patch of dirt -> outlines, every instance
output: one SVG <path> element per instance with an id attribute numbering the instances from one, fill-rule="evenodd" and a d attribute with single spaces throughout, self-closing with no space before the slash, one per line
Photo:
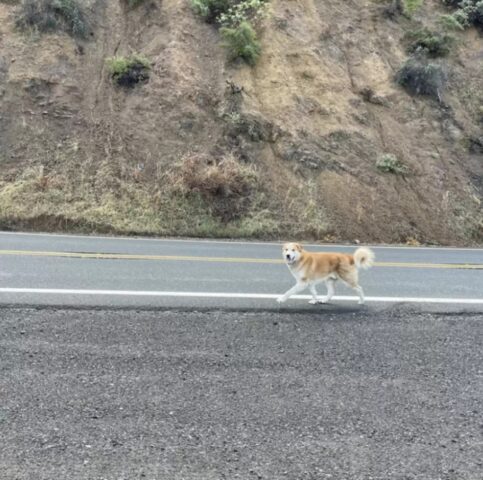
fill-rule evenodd
<path id="1" fill-rule="evenodd" d="M 187 2 L 146 0 L 133 10 L 116 0 L 88 0 L 84 2 L 93 36 L 83 41 L 61 34 L 26 34 L 14 29 L 15 4 L 0 3 L 0 221 L 15 228 L 84 229 L 161 234 L 254 236 L 343 241 L 406 242 L 470 245 L 481 242 L 483 157 L 481 149 L 483 94 L 483 38 L 473 29 L 459 35 L 458 45 L 445 62 L 449 80 L 441 102 L 408 94 L 394 82 L 395 73 L 407 59 L 402 40 L 407 30 L 432 23 L 442 9 L 438 0 L 428 1 L 413 20 L 383 14 L 387 2 L 364 1 L 360 4 L 338 0 L 272 0 L 261 34 L 262 54 L 256 68 L 228 63 L 217 30 L 197 17 Z M 181 159 L 194 155 L 216 159 L 231 156 L 243 167 L 257 170 L 257 187 L 242 196 L 242 206 L 223 200 L 223 214 L 217 213 L 216 198 L 181 197 L 172 191 L 172 180 Z M 105 65 L 106 58 L 139 52 L 151 61 L 150 80 L 126 89 L 114 88 Z M 379 172 L 374 165 L 383 154 L 392 154 L 407 166 L 410 174 L 397 176 Z M 48 183 L 39 191 L 29 172 L 39 168 L 47 178 L 62 178 L 62 187 Z"/>

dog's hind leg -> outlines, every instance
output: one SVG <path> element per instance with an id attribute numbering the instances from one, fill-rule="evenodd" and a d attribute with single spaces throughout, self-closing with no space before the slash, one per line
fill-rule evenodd
<path id="1" fill-rule="evenodd" d="M 364 296 L 364 292 L 362 288 L 358 282 L 358 276 L 357 271 L 352 270 L 347 272 L 341 272 L 340 275 L 341 279 L 357 292 L 359 299 L 358 304 L 364 304 L 365 300 Z"/>
<path id="2" fill-rule="evenodd" d="M 359 299 L 358 303 L 361 305 L 365 303 L 364 291 L 360 285 L 355 285 L 357 286 L 352 287 L 358 294 L 359 295 Z"/>
<path id="3" fill-rule="evenodd" d="M 276 299 L 278 303 L 282 303 L 284 302 L 291 296 L 302 291 L 307 287 L 307 283 L 297 283 L 295 286 L 290 289 L 284 294 Z"/>

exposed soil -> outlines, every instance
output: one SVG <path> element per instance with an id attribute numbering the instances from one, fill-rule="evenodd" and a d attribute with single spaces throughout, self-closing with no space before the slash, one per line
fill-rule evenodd
<path id="1" fill-rule="evenodd" d="M 147 0 L 133 10 L 117 0 L 85 0 L 92 35 L 81 41 L 62 33 L 42 34 L 20 32 L 15 29 L 16 4 L 0 2 L 0 227 L 175 235 L 313 239 L 320 240 L 427 243 L 469 245 L 483 242 L 482 198 L 483 38 L 475 28 L 456 34 L 458 40 L 447 59 L 440 61 L 448 81 L 440 100 L 410 95 L 394 82 L 395 73 L 407 59 L 403 38 L 408 30 L 434 25 L 438 14 L 445 12 L 439 1 L 427 1 L 413 19 L 385 14 L 388 2 L 327 0 L 272 0 L 260 33 L 263 52 L 256 67 L 228 63 L 217 29 L 194 14 L 188 0 Z M 223 205 L 213 203 L 204 192 L 187 192 L 180 183 L 188 160 L 194 156 L 209 156 L 217 166 L 229 157 L 256 171 L 257 179 L 249 195 L 223 194 Z M 137 77 L 131 89 L 115 87 L 105 67 L 105 58 L 141 52 L 152 64 L 148 81 Z M 408 169 L 405 175 L 381 173 L 375 163 L 384 154 L 393 154 Z"/>

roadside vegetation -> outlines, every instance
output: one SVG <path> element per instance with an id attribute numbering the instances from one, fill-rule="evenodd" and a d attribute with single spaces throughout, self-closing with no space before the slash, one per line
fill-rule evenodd
<path id="1" fill-rule="evenodd" d="M 209 23 L 211 23 L 218 27 L 223 40 L 223 45 L 227 50 L 229 59 L 232 61 L 241 60 L 252 66 L 256 64 L 261 51 L 261 47 L 256 30 L 263 16 L 265 9 L 268 0 L 192 0 L 192 5 L 195 11 Z"/>
<path id="2" fill-rule="evenodd" d="M 483 27 L 483 0 L 441 0 L 445 5 L 452 9 L 452 13 L 444 15 L 440 18 L 441 23 L 449 29 L 462 30 L 472 26 L 482 29 Z"/>
<path id="3" fill-rule="evenodd" d="M 82 38 L 86 38 L 89 32 L 87 17 L 82 3 L 77 0 L 22 0 L 16 14 L 16 24 L 19 29 L 26 30 L 32 30 L 41 33 L 45 33 L 62 31 L 74 37 Z"/>
<path id="4" fill-rule="evenodd" d="M 389 173 L 397 175 L 406 175 L 409 171 L 408 167 L 401 162 L 395 155 L 391 154 L 383 154 L 376 162 L 376 168 L 381 172 L 385 173 Z"/>
<path id="5" fill-rule="evenodd" d="M 441 102 L 442 98 L 442 94 L 447 78 L 442 66 L 438 64 L 427 62 L 426 58 L 411 57 L 400 69 L 396 75 L 396 81 L 410 93 L 418 95 L 425 95 L 435 99 Z"/>
<path id="6" fill-rule="evenodd" d="M 131 88 L 137 84 L 146 82 L 149 78 L 149 73 L 151 66 L 148 59 L 139 54 L 133 54 L 127 57 L 119 56 L 106 59 L 106 64 L 110 75 L 114 83 L 120 86 Z"/>
<path id="7" fill-rule="evenodd" d="M 451 34 L 431 30 L 425 27 L 414 30 L 408 31 L 404 38 L 407 53 L 412 54 L 424 54 L 431 58 L 444 57 L 450 53 L 451 49 L 455 42 L 455 38 Z"/>
<path id="8" fill-rule="evenodd" d="M 129 168 L 119 160 L 109 159 L 97 166 L 87 163 L 77 166 L 67 162 L 54 171 L 43 166 L 33 167 L 23 171 L 12 181 L 0 180 L 0 228 L 15 228 L 65 231 L 205 237 L 263 238 L 267 239 L 290 235 L 306 238 L 324 238 L 328 233 L 328 220 L 314 190 L 308 185 L 286 191 L 283 198 L 278 197 L 256 168 L 242 163 L 230 156 L 214 161 L 206 156 L 189 155 L 167 169 L 161 163 L 158 170 L 147 175 L 138 170 Z"/>

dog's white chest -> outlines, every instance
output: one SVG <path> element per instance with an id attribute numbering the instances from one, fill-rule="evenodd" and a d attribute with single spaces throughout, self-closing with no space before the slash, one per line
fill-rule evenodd
<path id="1" fill-rule="evenodd" d="M 289 270 L 294 277 L 297 281 L 300 281 L 303 275 L 303 272 L 299 269 L 296 268 L 289 265 L 288 266 Z"/>

